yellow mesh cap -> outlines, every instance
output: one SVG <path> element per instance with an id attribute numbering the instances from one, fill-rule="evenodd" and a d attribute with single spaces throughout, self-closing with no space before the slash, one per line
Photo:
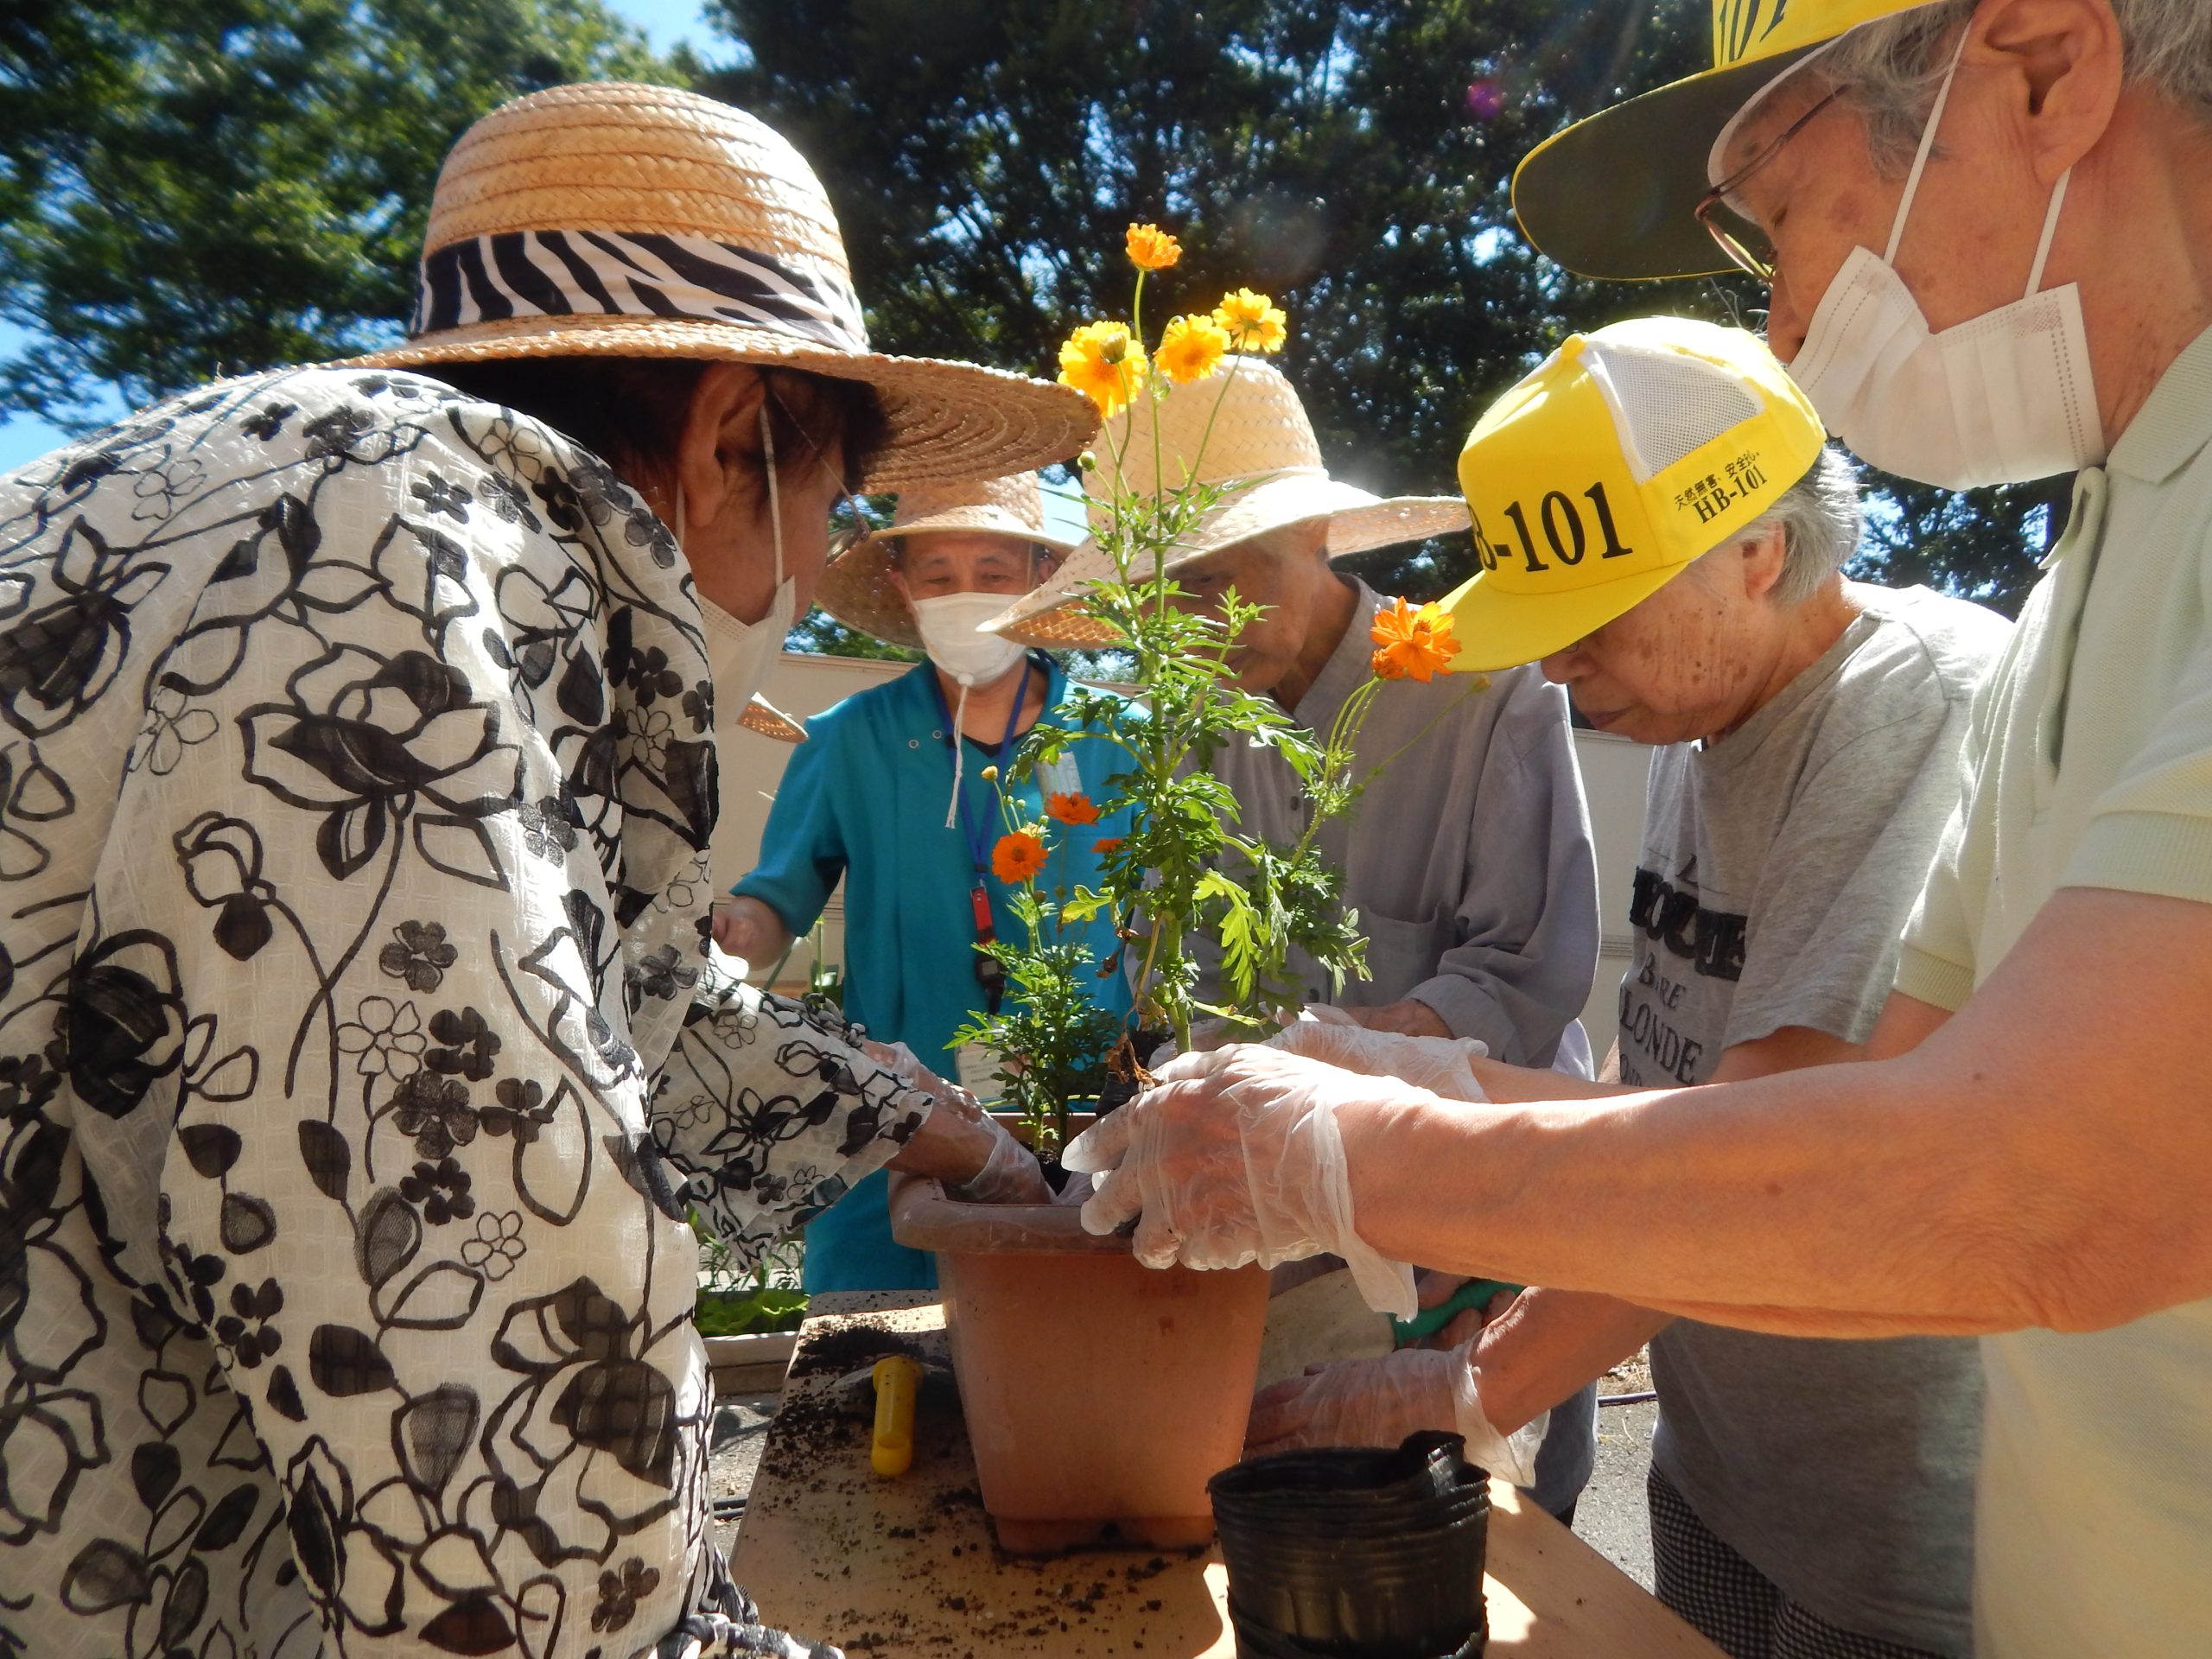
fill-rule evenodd
<path id="1" fill-rule="evenodd" d="M 1460 454 L 1458 474 L 1473 517 L 1479 573 L 1444 601 L 1464 649 L 1453 671 L 1490 671 L 1536 660 L 1565 648 L 1628 611 L 1693 562 L 1763 518 L 1817 462 L 1826 435 L 1809 402 L 1761 341 L 1745 331 L 1663 316 L 1622 323 L 1570 340 L 1484 414 Z"/>

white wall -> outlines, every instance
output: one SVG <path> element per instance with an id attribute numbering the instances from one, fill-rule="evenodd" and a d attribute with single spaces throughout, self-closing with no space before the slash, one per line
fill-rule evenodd
<path id="1" fill-rule="evenodd" d="M 1626 740 L 1596 732 L 1576 732 L 1575 746 L 1589 801 L 1599 870 L 1599 898 L 1603 930 L 1600 960 L 1583 1019 L 1594 1052 L 1601 1058 L 1612 1042 L 1617 1025 L 1618 987 L 1630 955 L 1627 914 L 1651 749 Z M 724 754 L 725 811 L 714 852 L 717 887 L 724 892 L 753 866 L 775 786 L 791 752 L 790 747 L 740 729 Z M 812 715 L 858 692 L 907 671 L 906 664 L 785 652 L 764 690 L 769 701 L 796 716 Z M 830 899 L 823 918 L 823 952 L 831 962 L 842 961 L 843 918 L 842 890 Z M 777 982 L 785 988 L 804 985 L 812 957 L 810 943 L 801 941 Z"/>
<path id="2" fill-rule="evenodd" d="M 1589 805 L 1599 873 L 1601 946 L 1591 996 L 1582 1017 L 1595 1056 L 1601 1061 L 1615 1039 L 1618 1024 L 1618 989 L 1630 957 L 1629 913 L 1631 880 L 1639 847 L 1647 779 L 1653 749 L 1627 739 L 1599 732 L 1578 730 L 1573 736 Z"/>

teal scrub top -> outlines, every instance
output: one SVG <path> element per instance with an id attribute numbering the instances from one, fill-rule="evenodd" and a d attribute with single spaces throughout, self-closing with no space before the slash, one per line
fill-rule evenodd
<path id="1" fill-rule="evenodd" d="M 947 717 L 926 662 L 904 677 L 855 696 L 807 721 L 808 741 L 794 749 L 768 816 L 760 863 L 732 891 L 766 902 L 796 935 L 810 930 L 842 877 L 845 883 L 844 1012 L 878 1041 L 906 1043 L 931 1069 L 952 1076 L 951 1039 L 984 1000 L 975 971 L 975 930 L 969 896 L 977 877 L 959 821 L 946 828 L 954 769 Z M 810 1291 L 935 1287 L 933 1258 L 897 1244 L 889 1235 L 886 1175 L 879 1171 L 807 1225 L 804 1285 Z M 983 831 L 984 884 L 1001 939 L 1024 938 L 1004 886 L 988 869 L 989 850 L 1005 830 L 992 785 L 980 777 L 994 753 L 971 740 L 962 773 L 969 824 Z M 1097 804 L 1113 793 L 1106 781 L 1130 764 L 1123 750 L 1095 738 L 1071 743 L 1057 777 L 1036 777 L 1013 789 L 1027 820 L 1042 819 L 1046 790 L 1066 788 L 1070 763 L 1079 788 Z M 1128 833 L 1124 811 L 1086 827 L 1051 823 L 1054 849 L 1041 886 L 1071 888 L 1101 880 L 1096 842 Z M 1088 944 L 1100 963 L 1116 950 L 1111 928 L 1104 919 L 1066 927 L 1062 938 Z M 1031 671 L 1049 673 L 1046 720 L 1066 700 L 1070 683 L 1056 664 L 1033 654 Z M 1096 983 L 1099 1001 L 1120 1015 L 1130 1006 L 1128 980 L 1118 973 Z"/>

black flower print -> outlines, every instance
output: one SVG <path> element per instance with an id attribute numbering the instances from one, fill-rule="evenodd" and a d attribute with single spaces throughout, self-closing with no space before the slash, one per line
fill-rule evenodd
<path id="1" fill-rule="evenodd" d="M 404 980 L 411 989 L 426 994 L 438 990 L 446 970 L 453 966 L 459 956 L 456 948 L 448 943 L 445 927 L 435 922 L 406 921 L 393 928 L 394 941 L 383 946 L 378 962 L 383 973 Z"/>
<path id="2" fill-rule="evenodd" d="M 397 1004 L 385 996 L 365 997 L 354 1019 L 339 1027 L 336 1039 L 340 1052 L 355 1056 L 355 1069 L 365 1077 L 389 1077 L 397 1081 L 410 1079 L 421 1067 L 428 1040 L 418 1009 L 412 1001 Z"/>
<path id="3" fill-rule="evenodd" d="M 650 1595 L 660 1580 L 659 1570 L 647 1567 L 641 1559 L 632 1555 L 624 1561 L 619 1572 L 611 1569 L 600 1574 L 598 1603 L 590 1617 L 593 1631 L 611 1633 L 625 1628 L 634 1617 L 639 1598 Z"/>
<path id="4" fill-rule="evenodd" d="M 541 1085 L 532 1081 L 505 1077 L 495 1087 L 495 1104 L 482 1108 L 478 1120 L 484 1133 L 494 1136 L 512 1135 L 520 1144 L 534 1143 L 542 1127 L 553 1122 L 552 1109 L 543 1103 L 543 1093 Z"/>
<path id="5" fill-rule="evenodd" d="M 477 1081 L 490 1078 L 502 1040 L 474 1007 L 465 1007 L 458 1011 L 441 1010 L 432 1017 L 430 1033 L 440 1046 L 429 1051 L 426 1062 L 431 1070 L 448 1077 L 459 1077 Z"/>
<path id="6" fill-rule="evenodd" d="M 161 521 L 168 519 L 175 511 L 180 502 L 194 495 L 204 485 L 204 467 L 196 458 L 188 457 L 138 474 L 134 483 L 134 493 L 137 499 L 132 515 L 135 519 Z"/>
<path id="7" fill-rule="evenodd" d="M 677 947 L 672 943 L 640 959 L 636 969 L 640 990 L 645 997 L 672 998 L 697 982 L 697 971 L 685 964 Z"/>
<path id="8" fill-rule="evenodd" d="M 626 751 L 633 760 L 648 767 L 658 768 L 665 765 L 670 741 L 675 736 L 674 722 L 664 710 L 640 708 L 630 710 L 626 715 Z"/>
<path id="9" fill-rule="evenodd" d="M 695 734 L 703 733 L 710 728 L 713 721 L 714 693 L 711 683 L 702 681 L 684 690 L 679 706 Z"/>
<path id="10" fill-rule="evenodd" d="M 392 1097 L 393 1122 L 401 1135 L 413 1137 L 417 1153 L 425 1159 L 437 1160 L 446 1158 L 455 1147 L 473 1142 L 480 1125 L 464 1083 L 429 1071 L 417 1071 L 402 1079 Z"/>
<path id="11" fill-rule="evenodd" d="M 270 400 L 257 413 L 240 423 L 241 430 L 265 444 L 280 435 L 287 420 L 298 412 L 297 406 L 280 400 Z"/>
<path id="12" fill-rule="evenodd" d="M 408 373 L 313 370 L 233 380 L 137 417 L 0 483 L 0 1659 L 84 1650 L 127 1659 L 505 1651 L 790 1655 L 712 1560 L 702 1507 L 709 1426 L 691 1321 L 695 1254 L 674 1187 L 690 1189 L 743 1262 L 888 1159 L 924 1107 L 854 1052 L 849 1032 L 727 979 L 704 951 L 705 859 L 717 802 L 695 598 L 673 543 L 613 473 L 542 427 Z"/>
<path id="13" fill-rule="evenodd" d="M 416 1161 L 411 1173 L 399 1182 L 399 1192 L 410 1203 L 422 1206 L 424 1220 L 435 1226 L 473 1215 L 477 1205 L 470 1192 L 472 1177 L 449 1155 L 435 1162 Z"/>
<path id="14" fill-rule="evenodd" d="M 262 875 L 263 851 L 257 832 L 245 821 L 208 811 L 192 819 L 172 839 L 188 893 L 198 904 L 219 911 L 214 927 L 215 941 L 233 958 L 244 962 L 254 957 L 273 938 L 275 889 Z"/>
<path id="15" fill-rule="evenodd" d="M 527 492 L 510 478 L 499 474 L 488 474 L 477 482 L 477 499 L 500 520 L 510 524 L 519 524 L 534 533 L 543 527 L 531 506 Z"/>
<path id="16" fill-rule="evenodd" d="M 141 738 L 143 763 L 157 775 L 170 772 L 183 760 L 187 748 L 207 741 L 217 731 L 214 715 L 206 709 L 188 706 L 183 688 L 167 680 L 149 693 L 148 719 Z"/>
<path id="17" fill-rule="evenodd" d="M 442 514 L 461 524 L 467 524 L 470 498 L 466 491 L 432 472 L 410 486 L 410 492 L 422 504 L 424 512 L 434 514 Z"/>
<path id="18" fill-rule="evenodd" d="M 251 1370 L 277 1351 L 282 1344 L 282 1332 L 269 1324 L 283 1306 L 283 1290 L 273 1277 L 250 1289 L 243 1281 L 232 1286 L 228 1312 L 217 1319 L 214 1328 L 217 1338 L 229 1346 L 236 1363 Z"/>
<path id="19" fill-rule="evenodd" d="M 543 798 L 533 804 L 527 804 L 519 809 L 516 816 L 524 833 L 525 848 L 534 855 L 556 864 L 563 863 L 577 842 L 576 828 L 572 820 L 573 807 L 558 796 Z"/>
<path id="20" fill-rule="evenodd" d="M 548 520 L 559 529 L 574 531 L 582 529 L 586 520 L 584 504 L 565 474 L 550 468 L 532 481 L 531 489 L 539 499 Z"/>
<path id="21" fill-rule="evenodd" d="M 326 871 L 338 880 L 352 876 L 384 849 L 388 834 L 426 802 L 459 820 L 482 818 L 517 794 L 518 758 L 513 746 L 501 742 L 497 708 L 477 701 L 464 673 L 416 650 L 384 659 L 360 647 L 340 646 L 323 653 L 288 678 L 288 701 L 253 705 L 240 716 L 245 741 L 245 776 L 292 806 L 321 813 L 315 843 Z"/>
<path id="22" fill-rule="evenodd" d="M 523 1239 L 523 1216 L 517 1211 L 482 1213 L 476 1217 L 475 1236 L 461 1246 L 461 1259 L 495 1282 L 506 1278 L 527 1249 Z"/>
<path id="23" fill-rule="evenodd" d="M 79 518 L 63 535 L 48 568 L 52 595 L 0 634 L 0 717 L 24 735 L 38 737 L 70 722 L 109 690 L 130 645 L 133 608 L 154 595 L 169 570 L 166 560 L 134 558 L 111 544 L 88 520 Z"/>

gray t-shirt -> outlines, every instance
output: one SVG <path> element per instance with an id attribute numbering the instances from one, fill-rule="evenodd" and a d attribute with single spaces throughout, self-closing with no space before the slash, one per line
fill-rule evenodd
<path id="1" fill-rule="evenodd" d="M 1987 610 L 1929 592 L 1853 588 L 1864 612 L 1827 652 L 1723 741 L 1665 747 L 1655 757 L 1630 912 L 1635 952 L 1621 991 L 1621 1077 L 1647 1086 L 1696 1084 L 1708 1077 L 1727 1048 L 1796 1026 L 1865 1041 L 1891 987 L 1903 929 L 1961 788 L 1957 758 L 1974 695 L 2001 652 L 2010 625 Z M 1654 1458 L 1706 1524 L 1793 1599 L 1836 1625 L 1947 1655 L 1970 1652 L 1971 1514 L 1981 1402 L 1977 1346 L 1966 1339 L 1820 1340 L 1777 1338 L 1681 1320 L 1652 1344 L 1662 1417 Z"/>
<path id="2" fill-rule="evenodd" d="M 1318 844 L 1343 876 L 1342 901 L 1357 911 L 1370 976 L 1334 991 L 1319 967 L 1294 949 L 1290 964 L 1306 1001 L 1367 1007 L 1414 998 L 1433 1009 L 1455 1036 L 1483 1039 L 1492 1055 L 1518 1065 L 1548 1065 L 1589 995 L 1599 945 L 1595 859 L 1564 693 L 1529 666 L 1477 678 L 1456 674 L 1390 683 L 1376 696 L 1360 734 L 1355 766 L 1362 772 L 1387 762 L 1349 815 L 1322 825 Z M 1211 768 L 1236 793 L 1244 831 L 1286 842 L 1303 833 L 1310 810 L 1296 773 L 1275 751 L 1237 743 L 1215 755 Z M 1393 601 L 1358 582 L 1352 622 L 1291 714 L 1300 724 L 1325 734 L 1351 693 L 1371 677 L 1371 619 Z M 1218 951 L 1202 939 L 1196 950 L 1213 986 Z"/>

